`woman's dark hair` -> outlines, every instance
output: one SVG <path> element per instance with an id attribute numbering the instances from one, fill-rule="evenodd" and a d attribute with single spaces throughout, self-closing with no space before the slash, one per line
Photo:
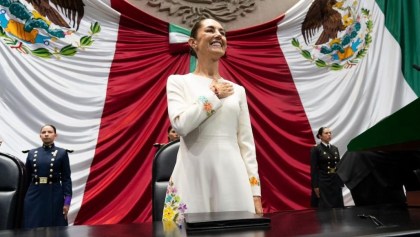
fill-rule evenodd
<path id="1" fill-rule="evenodd" d="M 328 127 L 321 127 L 321 129 L 320 127 L 316 136 L 319 140 L 324 130 L 325 129 Z"/>
<path id="2" fill-rule="evenodd" d="M 169 134 L 172 128 L 172 126 L 170 124 L 167 130 L 168 135 Z"/>
<path id="3" fill-rule="evenodd" d="M 202 24 L 201 24 L 203 20 L 209 19 L 207 18 L 200 18 L 193 26 L 190 33 L 190 37 L 195 39 L 197 36 L 198 29 L 200 28 Z"/>
<path id="4" fill-rule="evenodd" d="M 190 37 L 191 38 L 192 38 L 196 39 L 198 30 L 201 26 L 202 25 L 202 21 L 208 18 L 202 18 L 200 19 L 196 22 L 195 23 L 193 26 L 191 30 Z M 197 58 L 197 55 L 193 48 L 190 47 L 190 55 L 191 55 Z"/>
<path id="5" fill-rule="evenodd" d="M 202 27 L 202 23 L 203 21 L 209 19 L 213 19 L 211 18 L 200 18 L 193 26 L 191 30 L 190 37 L 191 38 L 196 39 L 198 32 L 198 30 Z M 194 57 L 198 58 L 197 54 L 196 53 L 192 47 L 190 47 L 190 55 L 194 56 Z M 223 57 L 226 57 L 226 53 L 225 53 Z"/>
<path id="6" fill-rule="evenodd" d="M 40 133 L 44 127 L 49 126 L 53 128 L 55 134 L 56 132 L 56 127 L 54 125 L 48 124 L 46 124 L 42 126 L 40 130 Z"/>

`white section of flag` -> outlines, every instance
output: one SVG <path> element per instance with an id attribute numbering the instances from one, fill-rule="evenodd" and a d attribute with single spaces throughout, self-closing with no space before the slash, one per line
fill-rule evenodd
<path id="1" fill-rule="evenodd" d="M 170 32 L 169 35 L 169 43 L 173 44 L 174 43 L 184 43 L 188 42 L 189 38 L 189 36 L 178 32 Z"/>
<path id="2" fill-rule="evenodd" d="M 58 135 L 55 145 L 76 151 L 69 155 L 72 169 L 73 197 L 69 215 L 69 223 L 72 224 L 80 208 L 86 183 L 95 151 L 106 94 L 109 73 L 115 51 L 116 42 L 118 34 L 118 25 L 120 14 L 111 8 L 108 1 L 89 0 L 85 2 L 85 13 L 79 28 L 79 30 L 66 40 L 77 39 L 82 35 L 87 35 L 93 22 L 98 22 L 102 30 L 92 38 L 95 42 L 84 50 L 79 50 L 75 56 L 45 59 L 28 54 L 24 54 L 8 46 L 4 42 L 0 42 L 0 103 L 0 135 L 4 140 L 0 151 L 11 154 L 26 162 L 26 155 L 19 151 L 35 148 L 42 144 L 39 135 L 39 129 L 44 124 L 52 124 L 56 126 Z M 40 44 L 32 47 L 44 46 Z"/>

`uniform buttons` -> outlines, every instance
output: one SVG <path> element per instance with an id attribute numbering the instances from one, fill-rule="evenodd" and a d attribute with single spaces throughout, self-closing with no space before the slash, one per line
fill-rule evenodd
<path id="1" fill-rule="evenodd" d="M 35 182 L 35 185 L 38 185 L 38 182 Z"/>
<path id="2" fill-rule="evenodd" d="M 50 172 L 53 172 L 53 169 L 50 169 Z"/>
<path id="3" fill-rule="evenodd" d="M 36 164 L 33 164 L 34 167 L 36 167 Z"/>
<path id="4" fill-rule="evenodd" d="M 54 161 L 56 159 L 52 158 L 51 161 Z"/>
<path id="5" fill-rule="evenodd" d="M 54 176 L 51 174 L 48 176 L 51 178 Z"/>
<path id="6" fill-rule="evenodd" d="M 53 163 L 51 163 L 50 165 L 52 168 L 53 164 Z"/>
<path id="7" fill-rule="evenodd" d="M 36 175 L 33 177 L 37 178 L 39 176 Z"/>

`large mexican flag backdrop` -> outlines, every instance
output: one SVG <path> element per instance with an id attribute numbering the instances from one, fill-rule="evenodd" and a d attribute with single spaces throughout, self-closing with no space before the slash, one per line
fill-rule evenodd
<path id="1" fill-rule="evenodd" d="M 73 198 L 69 217 L 72 224 L 107 224 L 151 221 L 151 167 L 155 149 L 152 144 L 166 142 L 166 129 L 168 125 L 165 85 L 168 75 L 188 73 L 194 64 L 184 47 L 174 47 L 183 43 L 188 29 L 182 29 L 147 15 L 124 1 L 106 0 L 73 1 L 67 12 L 61 6 L 50 3 L 55 15 L 43 15 L 40 7 L 23 0 L 15 1 L 0 1 L 0 135 L 4 141 L 0 151 L 14 155 L 25 161 L 26 156 L 20 152 L 40 145 L 39 132 L 41 125 L 48 123 L 56 125 L 58 130 L 57 146 L 75 150 L 70 156 L 73 184 Z M 333 130 L 333 141 L 343 154 L 349 141 L 381 120 L 416 99 L 420 94 L 420 74 L 411 67 L 420 64 L 418 43 L 420 39 L 419 17 L 420 5 L 418 1 L 382 0 L 343 0 L 334 5 L 318 6 L 320 1 L 302 0 L 282 16 L 264 24 L 240 30 L 228 32 L 228 52 L 221 62 L 221 75 L 246 87 L 261 177 L 263 205 L 266 212 L 308 208 L 310 200 L 309 149 L 317 142 L 314 135 L 319 126 L 330 126 Z M 320 13 L 336 15 L 341 21 L 324 20 Z M 346 203 L 351 204 L 350 194 L 345 191 Z"/>

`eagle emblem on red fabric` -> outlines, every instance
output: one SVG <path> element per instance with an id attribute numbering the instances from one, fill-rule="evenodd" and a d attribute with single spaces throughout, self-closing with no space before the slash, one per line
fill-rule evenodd
<path id="1" fill-rule="evenodd" d="M 340 70 L 353 67 L 365 56 L 372 41 L 371 35 L 373 27 L 370 10 L 363 7 L 363 1 L 351 0 L 314 0 L 310 6 L 302 23 L 301 28 L 301 33 L 305 46 L 300 43 L 298 36 L 292 39 L 292 45 L 297 48 L 302 56 L 306 59 L 311 61 L 318 67 L 333 70 Z"/>

